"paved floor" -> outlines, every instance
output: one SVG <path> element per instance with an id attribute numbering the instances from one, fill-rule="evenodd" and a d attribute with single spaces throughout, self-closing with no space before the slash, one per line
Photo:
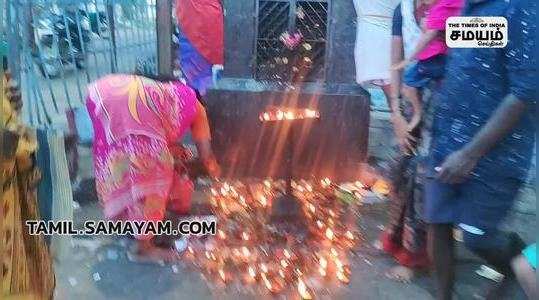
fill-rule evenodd
<path id="1" fill-rule="evenodd" d="M 126 256 L 127 240 L 103 237 L 93 239 L 75 239 L 71 253 L 56 262 L 57 284 L 56 299 L 221 299 L 247 299 L 258 298 L 295 298 L 282 296 L 271 297 L 263 291 L 252 291 L 230 287 L 225 289 L 213 287 L 202 278 L 197 270 L 184 263 L 172 265 L 157 265 L 131 263 Z M 358 225 L 364 236 L 364 240 L 351 259 L 352 275 L 350 284 L 345 286 L 331 286 L 323 293 L 315 295 L 317 299 L 431 299 L 434 291 L 433 282 L 426 273 L 409 284 L 394 282 L 384 277 L 384 272 L 394 264 L 392 259 L 380 253 L 373 245 L 379 235 L 386 218 L 387 202 L 363 206 Z M 459 255 L 457 293 L 457 299 L 484 299 L 484 291 L 494 283 L 474 273 L 482 263 L 459 246 Z M 81 192 L 77 193 L 75 198 L 81 202 L 81 207 L 75 210 L 75 220 L 79 223 L 85 220 L 101 218 L 101 214 L 88 181 L 85 181 Z M 529 226 L 535 224 L 535 216 L 531 215 L 527 218 L 520 216 L 521 224 L 511 226 L 524 233 L 526 238 L 534 238 Z M 507 299 L 523 299 L 520 291 L 514 290 Z M 204 195 L 199 193 L 196 197 L 197 201 L 204 201 Z"/>

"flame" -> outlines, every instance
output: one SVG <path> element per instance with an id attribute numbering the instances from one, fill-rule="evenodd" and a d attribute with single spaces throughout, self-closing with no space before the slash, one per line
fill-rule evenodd
<path id="1" fill-rule="evenodd" d="M 263 195 L 261 196 L 260 197 L 259 202 L 265 207 L 267 204 L 267 198 Z"/>
<path id="2" fill-rule="evenodd" d="M 223 281 L 226 281 L 225 272 L 221 269 L 220 268 L 218 272 L 219 274 L 219 275 Z"/>
<path id="3" fill-rule="evenodd" d="M 248 233 L 244 232 L 242 234 L 242 239 L 246 241 L 248 241 L 250 238 Z"/>
<path id="4" fill-rule="evenodd" d="M 324 277 L 328 274 L 327 273 L 325 269 L 321 267 L 320 266 L 319 271 L 320 275 Z"/>
<path id="5" fill-rule="evenodd" d="M 226 235 L 222 230 L 218 230 L 218 235 L 220 239 L 226 239 Z"/>
<path id="6" fill-rule="evenodd" d="M 207 251 L 205 251 L 205 255 L 207 259 L 210 259 L 211 257 L 209 252 Z"/>
<path id="7" fill-rule="evenodd" d="M 335 260 L 335 264 L 337 269 L 342 272 L 343 271 L 343 267 L 344 267 L 341 261 L 337 258 Z"/>
<path id="8" fill-rule="evenodd" d="M 293 112 L 289 111 L 285 113 L 285 115 L 286 119 L 291 120 L 295 119 L 295 116 Z"/>
<path id="9" fill-rule="evenodd" d="M 261 277 L 263 280 L 265 285 L 268 289 L 268 290 L 272 291 L 272 287 L 273 289 L 271 282 L 267 279 L 266 274 L 262 273 L 261 272 Z"/>
<path id="10" fill-rule="evenodd" d="M 276 113 L 276 116 L 277 120 L 282 120 L 284 117 L 284 113 L 280 110 L 279 109 Z"/>
<path id="11" fill-rule="evenodd" d="M 327 260 L 325 258 L 321 257 L 319 260 L 319 261 L 321 268 L 326 269 L 327 265 Z"/>
<path id="12" fill-rule="evenodd" d="M 188 246 L 188 250 L 190 254 L 194 254 L 194 251 L 192 247 L 190 246 Z"/>
<path id="13" fill-rule="evenodd" d="M 302 280 L 301 278 L 299 279 L 298 280 L 298 291 L 302 299 L 308 300 L 312 299 L 312 297 L 307 288 L 305 284 Z"/>
<path id="14" fill-rule="evenodd" d="M 264 111 L 262 118 L 264 118 L 262 119 L 266 121 L 270 120 L 270 116 L 269 113 L 265 112 Z"/>
<path id="15" fill-rule="evenodd" d="M 280 268 L 278 272 L 279 274 L 282 278 L 285 278 L 285 275 L 283 270 L 281 269 Z"/>
<path id="16" fill-rule="evenodd" d="M 309 203 L 308 206 L 310 211 L 314 214 L 316 210 L 315 206 L 311 203 Z"/>
<path id="17" fill-rule="evenodd" d="M 319 220 L 316 221 L 317 226 L 321 229 L 324 225 L 323 222 L 322 222 Z"/>
<path id="18" fill-rule="evenodd" d="M 211 193 L 213 196 L 217 196 L 218 195 L 217 191 L 213 188 L 211 189 Z"/>
<path id="19" fill-rule="evenodd" d="M 289 253 L 287 249 L 284 249 L 283 253 L 286 258 L 289 259 L 291 258 L 291 254 Z"/>
<path id="20" fill-rule="evenodd" d="M 250 256 L 250 252 L 248 248 L 244 246 L 242 248 L 242 254 L 245 256 L 243 257 L 247 257 Z"/>
<path id="21" fill-rule="evenodd" d="M 244 197 L 242 196 L 239 197 L 240 203 L 244 206 L 246 206 L 246 202 Z"/>
<path id="22" fill-rule="evenodd" d="M 338 255 L 338 253 L 335 248 L 331 248 L 330 251 L 333 256 L 337 257 Z"/>
<path id="23" fill-rule="evenodd" d="M 329 240 L 333 240 L 334 234 L 332 230 L 330 230 L 332 229 L 328 227 L 326 230 L 326 236 Z"/>
<path id="24" fill-rule="evenodd" d="M 313 190 L 312 186 L 308 184 L 307 183 L 306 188 L 309 192 L 312 192 Z"/>
<path id="25" fill-rule="evenodd" d="M 267 273 L 268 272 L 268 268 L 267 268 L 266 264 L 262 263 L 260 266 L 260 268 L 263 273 Z"/>
<path id="26" fill-rule="evenodd" d="M 336 275 L 338 280 L 342 282 L 347 284 L 348 282 L 349 284 L 349 279 L 343 272 L 339 270 L 340 271 L 337 271 Z"/>
<path id="27" fill-rule="evenodd" d="M 271 182 L 268 180 L 264 180 L 264 184 L 267 188 L 271 188 Z"/>
<path id="28" fill-rule="evenodd" d="M 250 265 L 248 269 L 249 275 L 253 278 L 257 277 L 256 276 L 256 272 L 255 269 L 251 266 Z"/>
<path id="29" fill-rule="evenodd" d="M 306 109 L 305 112 L 305 116 L 308 118 L 315 118 L 316 116 L 316 111 L 310 109 Z"/>
<path id="30" fill-rule="evenodd" d="M 288 265 L 289 264 L 285 261 L 287 260 L 281 259 L 280 263 L 283 268 L 286 268 Z"/>
<path id="31" fill-rule="evenodd" d="M 353 240 L 354 240 L 354 236 L 352 232 L 348 230 L 349 231 L 346 231 L 345 235 L 348 239 Z"/>
<path id="32" fill-rule="evenodd" d="M 326 177 L 327 178 L 322 179 L 321 182 L 322 186 L 327 187 L 331 185 L 331 181 L 330 179 Z"/>
<path id="33" fill-rule="evenodd" d="M 364 188 L 364 186 L 362 182 L 358 181 L 355 182 L 356 187 L 361 188 L 359 189 Z"/>

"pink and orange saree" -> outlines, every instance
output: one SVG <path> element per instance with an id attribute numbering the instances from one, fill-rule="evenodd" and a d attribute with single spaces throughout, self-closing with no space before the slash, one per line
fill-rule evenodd
<path id="1" fill-rule="evenodd" d="M 110 219 L 159 221 L 164 218 L 173 187 L 182 191 L 183 201 L 190 201 L 190 192 L 193 188 L 191 181 L 183 175 L 174 172 L 174 157 L 171 149 L 187 130 L 191 127 L 194 140 L 209 139 L 209 129 L 204 109 L 197 100 L 195 92 L 180 82 L 159 82 L 140 76 L 133 75 L 113 74 L 102 78 L 90 85 L 88 91 L 87 106 L 94 128 L 94 142 L 93 149 L 96 186 L 99 197 L 104 207 L 105 216 Z M 173 194 L 178 194 L 176 189 Z"/>

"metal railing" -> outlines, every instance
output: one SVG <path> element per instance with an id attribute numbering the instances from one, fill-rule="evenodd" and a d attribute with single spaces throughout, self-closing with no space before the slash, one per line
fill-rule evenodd
<path id="1" fill-rule="evenodd" d="M 32 125 L 65 124 L 65 111 L 72 108 L 83 105 L 86 94 L 86 85 L 95 79 L 110 73 L 132 73 L 141 60 L 153 61 L 157 54 L 156 19 L 156 0 L 11 0 L 7 9 L 7 33 L 10 50 L 10 66 L 19 80 L 22 88 L 24 105 L 23 117 Z"/>

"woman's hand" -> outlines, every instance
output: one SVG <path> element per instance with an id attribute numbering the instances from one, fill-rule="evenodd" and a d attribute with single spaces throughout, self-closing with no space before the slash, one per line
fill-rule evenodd
<path id="1" fill-rule="evenodd" d="M 408 155 L 415 152 L 414 146 L 414 142 L 416 142 L 416 138 L 413 137 L 408 129 L 409 125 L 404 118 L 399 112 L 393 112 L 392 117 L 393 127 L 396 138 L 400 149 L 404 154 Z"/>
<path id="2" fill-rule="evenodd" d="M 205 159 L 203 163 L 207 170 L 209 175 L 212 177 L 216 178 L 220 177 L 221 173 L 221 169 L 219 165 L 214 157 L 213 157 L 210 159 L 206 160 Z"/>

